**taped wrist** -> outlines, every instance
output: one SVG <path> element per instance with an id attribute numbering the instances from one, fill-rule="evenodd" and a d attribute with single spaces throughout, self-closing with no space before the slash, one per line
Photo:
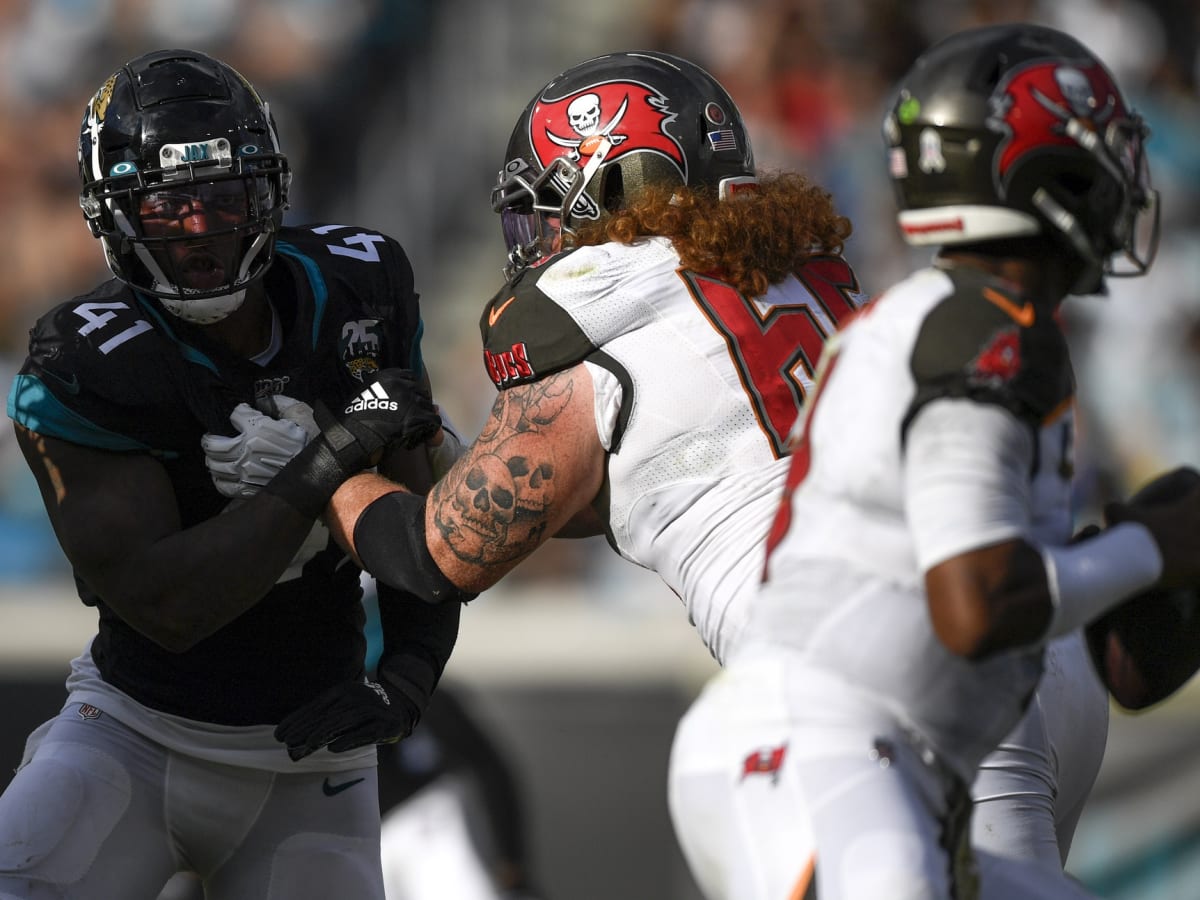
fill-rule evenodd
<path id="1" fill-rule="evenodd" d="M 324 405 L 318 401 L 313 410 L 315 423 L 321 430 L 262 490 L 275 494 L 309 518 L 318 518 L 340 484 L 352 475 L 369 468 L 371 464 L 368 450 L 360 436 L 334 417 Z"/>
<path id="2" fill-rule="evenodd" d="M 1096 619 L 1126 599 L 1154 585 L 1162 574 L 1161 553 L 1148 529 L 1139 523 L 1126 522 L 1107 529 L 1096 537 L 1066 546 L 1040 548 L 1055 610 L 1045 636 L 1047 640 L 1064 635 Z"/>
<path id="3" fill-rule="evenodd" d="M 452 602 L 469 602 L 478 594 L 461 590 L 442 572 L 428 550 L 425 528 L 425 498 L 403 491 L 394 491 L 378 498 L 363 510 L 354 527 L 355 550 L 365 569 L 379 581 L 410 593 L 429 603 Z"/>
<path id="4" fill-rule="evenodd" d="M 434 481 L 440 480 L 450 469 L 459 457 L 463 455 L 466 448 L 457 428 L 450 420 L 444 411 L 439 410 L 442 424 L 443 438 L 441 444 L 436 447 L 425 444 L 427 458 L 430 466 Z"/>
<path id="5" fill-rule="evenodd" d="M 359 469 L 348 469 L 334 447 L 323 433 L 311 441 L 263 487 L 262 492 L 276 495 L 310 519 L 318 518 L 340 484 Z"/>

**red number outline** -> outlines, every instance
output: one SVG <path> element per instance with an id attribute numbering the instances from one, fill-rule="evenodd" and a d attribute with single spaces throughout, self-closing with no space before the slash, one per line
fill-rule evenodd
<path id="1" fill-rule="evenodd" d="M 809 259 L 796 275 L 807 295 L 796 302 L 775 305 L 764 312 L 754 301 L 717 278 L 685 270 L 679 272 L 698 307 L 726 342 L 729 354 L 753 410 L 776 458 L 788 453 L 787 437 L 803 406 L 827 337 L 841 326 L 866 302 L 852 268 L 839 256 L 818 256 Z"/>

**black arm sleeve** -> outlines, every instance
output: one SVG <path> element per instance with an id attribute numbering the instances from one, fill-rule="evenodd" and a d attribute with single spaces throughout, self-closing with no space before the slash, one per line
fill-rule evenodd
<path id="1" fill-rule="evenodd" d="M 423 712 L 427 707 L 457 640 L 462 604 L 454 603 L 430 604 L 411 594 L 377 581 L 378 602 L 383 642 L 383 649 L 377 669 L 377 676 L 399 690 Z"/>

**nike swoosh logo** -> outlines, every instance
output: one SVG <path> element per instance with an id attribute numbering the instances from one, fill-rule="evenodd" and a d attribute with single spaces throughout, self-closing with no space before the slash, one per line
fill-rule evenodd
<path id="1" fill-rule="evenodd" d="M 48 369 L 43 369 L 43 372 L 48 375 L 61 385 L 70 395 L 76 395 L 80 393 L 81 387 L 76 373 L 71 373 L 70 381 Z"/>
<path id="2" fill-rule="evenodd" d="M 337 784 L 332 784 L 327 776 L 322 785 L 323 793 L 327 796 L 334 796 L 364 781 L 365 777 L 361 777 Z"/>
<path id="3" fill-rule="evenodd" d="M 985 287 L 982 292 L 985 299 L 1005 312 L 1021 327 L 1029 327 L 1033 325 L 1036 317 L 1035 309 L 1032 303 L 1026 302 L 1019 307 L 1006 297 L 990 288 Z"/>
<path id="4" fill-rule="evenodd" d="M 502 304 L 492 309 L 489 313 L 488 320 L 489 326 L 494 326 L 507 307 L 515 301 L 515 296 L 512 296 Z"/>

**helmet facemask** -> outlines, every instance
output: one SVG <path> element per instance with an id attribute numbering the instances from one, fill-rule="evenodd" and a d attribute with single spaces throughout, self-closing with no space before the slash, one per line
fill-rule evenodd
<path id="1" fill-rule="evenodd" d="M 579 218 L 599 219 L 600 208 L 586 190 L 599 171 L 613 144 L 606 138 L 601 138 L 591 156 L 583 166 L 566 156 L 555 158 L 539 173 L 523 159 L 511 160 L 501 172 L 492 196 L 493 209 L 500 213 L 505 241 L 509 252 L 504 274 L 508 279 L 521 269 L 561 249 L 564 235 L 575 234 L 572 224 Z"/>
<path id="2" fill-rule="evenodd" d="M 1146 273 L 1156 254 L 1159 235 L 1159 208 L 1157 192 L 1151 188 L 1143 144 L 1148 132 L 1138 115 L 1108 123 L 1102 135 L 1075 118 L 1066 122 L 1064 131 L 1091 156 L 1092 166 L 1082 166 L 1076 161 L 1055 177 L 1040 179 L 1043 183 L 1032 192 L 1030 202 L 1048 227 L 1083 261 L 1084 269 L 1069 292 L 1076 295 L 1104 293 L 1104 277 L 1135 277 Z"/>
<path id="3" fill-rule="evenodd" d="M 86 216 L 103 243 L 110 270 L 138 290 L 159 298 L 167 310 L 196 324 L 209 324 L 223 318 L 242 304 L 247 286 L 263 275 L 273 259 L 273 238 L 282 217 L 282 180 L 287 170 L 281 156 L 231 159 L 226 140 L 163 146 L 164 156 L 184 146 L 223 145 L 212 160 L 126 173 L 122 172 L 85 185 L 80 202 Z"/>
<path id="4" fill-rule="evenodd" d="M 100 239 L 112 274 L 139 292 L 156 297 L 169 312 L 195 324 L 210 324 L 226 317 L 242 304 L 248 287 L 263 276 L 273 261 L 274 242 L 287 202 L 291 176 L 286 158 L 280 152 L 270 111 L 246 81 L 229 67 L 194 51 L 155 51 L 129 63 L 107 81 L 85 109 L 78 155 L 82 182 L 80 204 L 92 234 Z"/>

